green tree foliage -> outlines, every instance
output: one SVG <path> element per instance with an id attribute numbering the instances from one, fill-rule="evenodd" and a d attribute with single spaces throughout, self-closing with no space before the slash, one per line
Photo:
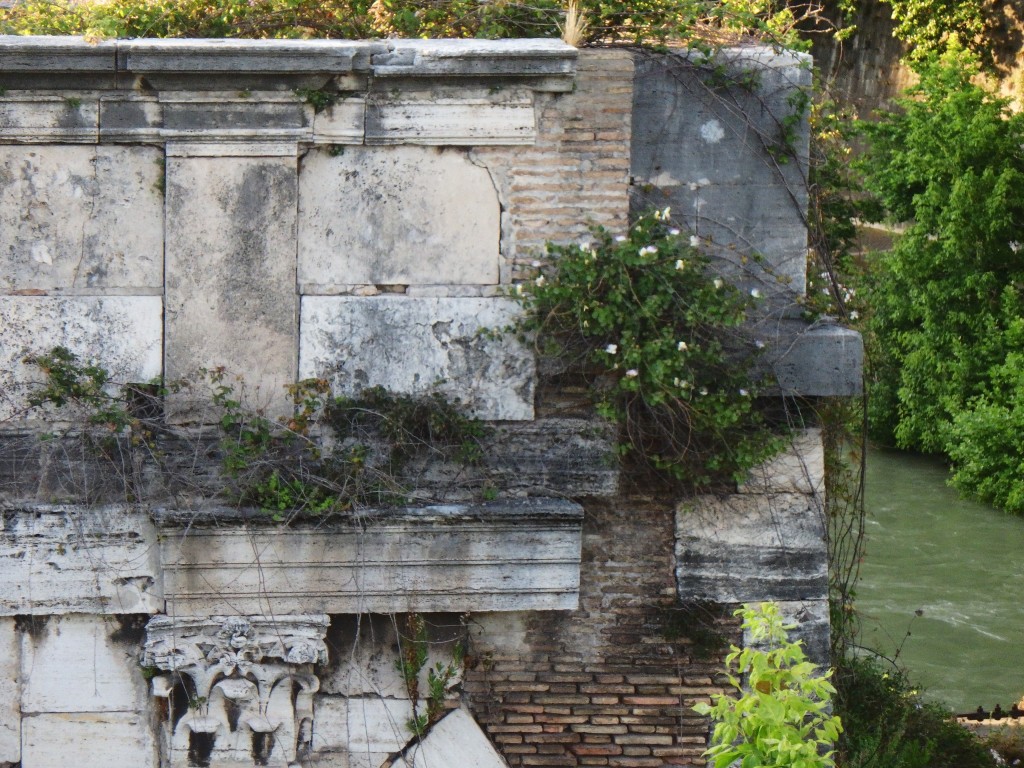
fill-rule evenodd
<path id="1" fill-rule="evenodd" d="M 26 0 L 0 10 L 0 33 L 82 35 L 98 38 L 165 37 L 296 38 L 454 37 L 465 38 L 559 37 L 566 25 L 567 8 L 561 0 L 534 0 L 528 3 L 511 0 L 306 0 L 108 0 L 104 2 L 80 2 L 76 0 Z M 669 41 L 701 44 L 741 39 L 750 35 L 790 47 L 803 47 L 795 31 L 800 18 L 788 4 L 771 0 L 641 0 L 580 0 L 574 11 L 583 22 L 579 42 L 662 43 Z"/>
<path id="2" fill-rule="evenodd" d="M 749 633 L 753 646 L 741 649 L 734 645 L 726 659 L 726 671 L 735 694 L 719 694 L 712 705 L 700 703 L 693 708 L 701 714 L 710 715 L 715 723 L 711 746 L 704 754 L 715 768 L 735 765 L 771 768 L 831 768 L 835 765 L 832 748 L 842 729 L 840 718 L 830 713 L 830 698 L 836 691 L 828 680 L 831 673 L 816 675 L 816 665 L 807 661 L 800 644 L 789 640 L 787 631 L 795 626 L 785 624 L 776 603 L 764 603 L 758 606 L 745 606 L 735 614 L 743 617 L 743 628 Z"/>
<path id="3" fill-rule="evenodd" d="M 1021 451 L 1008 425 L 997 436 L 990 427 L 993 409 L 1016 410 L 1011 353 L 1019 348 L 1021 319 L 1024 315 L 1024 257 L 1019 253 L 1024 233 L 1024 117 L 1010 112 L 1007 104 L 975 81 L 980 69 L 975 56 L 953 50 L 915 65 L 922 81 L 901 104 L 902 108 L 868 129 L 872 149 L 866 164 L 868 183 L 891 217 L 909 226 L 889 253 L 875 257 L 870 269 L 868 302 L 873 309 L 868 333 L 873 351 L 871 421 L 875 436 L 904 448 L 945 453 L 964 464 L 957 481 L 961 488 L 1005 506 L 1014 495 L 1003 481 L 997 493 L 992 487 L 992 473 L 1005 473 L 1005 461 L 1021 461 Z"/>

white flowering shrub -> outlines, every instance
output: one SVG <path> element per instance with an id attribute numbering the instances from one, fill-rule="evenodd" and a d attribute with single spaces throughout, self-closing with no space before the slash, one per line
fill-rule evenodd
<path id="1" fill-rule="evenodd" d="M 749 375 L 749 364 L 760 345 L 739 332 L 747 309 L 759 297 L 742 293 L 709 270 L 709 260 L 699 239 L 673 226 L 668 209 L 640 217 L 626 234 L 617 235 L 597 226 L 590 240 L 573 246 L 548 245 L 546 262 L 536 262 L 537 278 L 516 288 L 529 310 L 526 325 L 548 343 L 545 351 L 572 358 L 592 385 L 600 413 L 622 424 L 622 453 L 676 481 L 698 484 L 735 477 L 771 453 L 777 447 L 755 402 L 756 387 Z"/>

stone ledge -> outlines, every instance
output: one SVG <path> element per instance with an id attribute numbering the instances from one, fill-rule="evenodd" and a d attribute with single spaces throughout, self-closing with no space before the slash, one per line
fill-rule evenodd
<path id="1" fill-rule="evenodd" d="M 800 396 L 817 397 L 861 395 L 863 388 L 862 370 L 864 353 L 862 336 L 856 331 L 841 326 L 833 318 L 824 318 L 810 325 L 801 320 L 785 320 L 764 329 L 772 334 L 765 339 L 768 346 L 762 363 L 770 372 L 776 383 L 775 391 L 785 396 Z"/>
<path id="2" fill-rule="evenodd" d="M 168 612 L 190 615 L 309 612 L 342 613 L 433 611 L 447 610 L 476 611 L 570 610 L 578 605 L 583 510 L 574 503 L 553 499 L 533 499 L 525 501 L 407 508 L 333 522 L 286 527 L 227 525 L 216 527 L 189 526 L 183 521 L 171 527 L 163 514 L 160 545 L 164 591 Z"/>

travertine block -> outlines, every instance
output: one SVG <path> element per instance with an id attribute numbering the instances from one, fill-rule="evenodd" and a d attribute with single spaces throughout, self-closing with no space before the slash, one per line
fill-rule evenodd
<path id="1" fill-rule="evenodd" d="M 0 146 L 0 292 L 29 291 L 95 293 L 123 290 L 144 294 L 160 294 L 163 275 L 163 243 L 162 152 L 154 147 L 94 146 Z"/>
<path id="2" fill-rule="evenodd" d="M 381 760 L 389 754 L 398 751 L 411 739 L 413 734 L 409 728 L 409 724 L 413 716 L 412 702 L 408 699 L 395 699 L 372 696 L 352 698 L 348 699 L 348 734 L 349 752 L 354 756 L 368 753 L 382 756 Z M 420 702 L 419 712 L 425 711 L 425 702 Z"/>
<path id="3" fill-rule="evenodd" d="M 51 93 L 41 92 L 17 92 L 11 95 L 0 95 L 0 141 L 7 143 L 36 144 L 47 141 L 68 144 L 97 142 L 99 130 L 99 102 L 95 96 L 83 99 L 79 96 L 70 97 L 63 92 L 56 91 Z"/>
<path id="4" fill-rule="evenodd" d="M 78 355 L 82 361 L 95 361 L 107 369 L 114 383 L 147 382 L 161 374 L 161 352 L 162 340 L 161 317 L 162 302 L 159 296 L 82 297 L 0 296 L 0 388 L 0 425 L 5 419 L 24 418 L 28 391 L 44 379 L 40 371 L 24 362 L 25 355 L 46 353 L 56 346 L 64 346 Z"/>
<path id="5" fill-rule="evenodd" d="M 468 145 L 466 146 L 532 144 L 536 137 L 535 116 L 531 97 L 526 92 L 505 96 L 501 100 L 462 98 L 381 99 L 367 108 L 366 140 L 368 144 Z"/>
<path id="6" fill-rule="evenodd" d="M 20 642 L 13 618 L 2 618 L 0 622 L 0 763 L 17 763 L 21 758 L 21 681 Z"/>
<path id="7" fill-rule="evenodd" d="M 470 162 L 462 151 L 407 147 L 353 147 L 333 156 L 325 150 L 312 150 L 303 161 L 300 178 L 299 223 L 299 280 L 304 293 L 315 293 L 338 284 L 495 284 L 498 280 L 500 224 L 500 207 L 497 192 L 487 170 Z"/>
<path id="8" fill-rule="evenodd" d="M 160 611 L 164 605 L 160 595 L 155 531 L 145 514 L 122 507 L 41 507 L 7 511 L 8 524 L 0 535 L 0 616 L 73 613 L 126 614 Z"/>
<path id="9" fill-rule="evenodd" d="M 746 480 L 739 485 L 739 492 L 754 494 L 770 492 L 781 493 L 798 493 L 811 494 L 824 492 L 824 453 L 820 429 L 808 429 L 793 434 L 789 445 L 778 454 L 749 471 Z"/>
<path id="10" fill-rule="evenodd" d="M 411 748 L 395 765 L 404 768 L 431 768 L 435 766 L 446 766 L 457 765 L 461 768 L 507 768 L 508 764 L 498 753 L 469 712 L 464 709 L 455 709 L 434 725 L 423 740 Z"/>
<path id="11" fill-rule="evenodd" d="M 265 406 L 272 415 L 287 411 L 286 385 L 295 380 L 297 300 L 295 286 L 295 248 L 296 160 L 284 157 L 237 157 L 229 158 L 169 156 L 167 171 L 166 315 L 165 370 L 170 379 L 191 376 L 200 368 L 225 367 L 231 374 L 241 376 L 256 406 Z M 177 419 L 189 418 L 187 413 L 177 410 Z"/>
<path id="12" fill-rule="evenodd" d="M 341 696 L 319 695 L 314 698 L 314 715 L 315 725 L 312 746 L 314 753 L 333 752 L 347 752 L 349 743 L 348 726 L 349 698 Z"/>
<path id="13" fill-rule="evenodd" d="M 23 632 L 21 647 L 22 711 L 26 714 L 66 712 L 143 712 L 146 708 L 148 687 L 135 660 L 136 643 L 114 640 L 121 624 L 114 618 L 86 615 L 66 615 L 35 620 L 35 627 Z"/>
<path id="14" fill-rule="evenodd" d="M 489 337 L 486 331 L 501 329 L 513 323 L 521 310 L 516 302 L 499 298 L 418 298 L 385 296 L 365 297 L 304 297 L 302 301 L 299 377 L 324 377 L 332 381 L 336 393 L 355 394 L 366 387 L 381 386 L 396 392 L 419 394 L 436 390 L 463 403 L 474 416 L 495 420 L 521 420 L 533 418 L 533 395 L 535 383 L 534 354 L 510 333 L 498 338 Z"/>
<path id="15" fill-rule="evenodd" d="M 827 559 L 823 511 L 820 499 L 808 494 L 778 493 L 760 495 L 736 494 L 723 497 L 703 496 L 681 505 L 676 514 L 676 559 L 679 596 L 684 600 L 712 600 L 724 603 L 739 603 L 788 600 L 822 599 L 827 596 Z"/>
<path id="16" fill-rule="evenodd" d="M 166 529 L 161 542 L 165 599 L 169 610 L 181 615 L 210 615 L 226 613 L 284 613 L 315 610 L 328 614 L 460 610 L 466 611 L 547 610 L 574 609 L 578 603 L 581 532 L 578 506 L 567 502 L 544 500 L 468 506 L 425 507 L 396 512 L 380 520 L 366 519 L 366 531 L 349 526 L 252 530 L 193 527 L 187 530 Z"/>
<path id="17" fill-rule="evenodd" d="M 135 768 L 155 768 L 158 764 L 155 743 L 149 725 L 149 716 L 145 714 L 120 712 L 75 712 L 69 713 L 43 713 L 24 718 L 22 768 L 49 768 L 72 764 L 77 768 L 109 768 L 113 766 L 131 766 Z"/>

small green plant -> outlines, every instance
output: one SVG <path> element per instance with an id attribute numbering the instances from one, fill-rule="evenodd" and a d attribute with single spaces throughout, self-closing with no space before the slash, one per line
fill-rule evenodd
<path id="1" fill-rule="evenodd" d="M 319 113 L 330 107 L 337 101 L 338 95 L 335 93 L 321 89 L 300 88 L 295 91 L 296 96 L 305 103 L 313 107 L 315 113 Z"/>
<path id="2" fill-rule="evenodd" d="M 463 653 L 461 643 L 454 646 L 451 659 L 447 662 L 437 661 L 427 672 L 426 712 L 418 712 L 420 695 L 419 676 L 428 659 L 429 645 L 426 621 L 420 613 L 411 613 L 406 616 L 404 633 L 401 638 L 399 659 L 395 662 L 413 706 L 413 716 L 406 725 L 415 736 L 422 736 L 428 727 L 438 720 L 444 713 L 448 689 L 462 667 Z"/>
<path id="3" fill-rule="evenodd" d="M 744 338 L 740 328 L 749 306 L 760 299 L 759 289 L 744 294 L 710 271 L 706 244 L 672 226 L 668 209 L 639 217 L 627 234 L 616 236 L 601 227 L 593 228 L 591 241 L 571 246 L 548 245 L 548 266 L 537 263 L 538 277 L 516 289 L 528 311 L 522 328 L 539 336 L 542 352 L 564 358 L 590 380 L 600 413 L 622 425 L 621 451 L 631 459 L 646 464 L 671 480 L 697 484 L 737 477 L 773 452 L 778 446 L 755 402 L 756 388 L 748 372 L 750 359 L 757 353 L 757 341 Z"/>
<path id="4" fill-rule="evenodd" d="M 715 768 L 724 768 L 738 761 L 743 767 L 804 768 L 833 768 L 835 764 L 833 747 L 842 730 L 840 719 L 829 713 L 831 696 L 836 692 L 829 680 L 831 673 L 815 675 L 816 665 L 807 661 L 800 643 L 788 640 L 788 632 L 794 625 L 785 625 L 777 604 L 765 603 L 758 606 L 745 606 L 735 613 L 743 618 L 743 626 L 754 646 L 741 649 L 734 645 L 726 659 L 727 676 L 735 694 L 718 694 L 713 704 L 699 703 L 694 708 L 698 713 L 710 716 L 715 723 L 711 746 L 704 754 Z"/>

